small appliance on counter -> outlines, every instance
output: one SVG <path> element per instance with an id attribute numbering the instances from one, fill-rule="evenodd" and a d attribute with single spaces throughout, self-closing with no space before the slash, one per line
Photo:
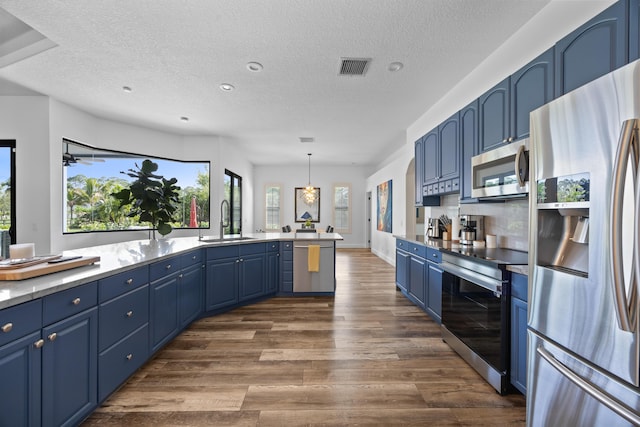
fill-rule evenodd
<path id="1" fill-rule="evenodd" d="M 479 215 L 460 215 L 460 243 L 463 245 L 473 245 L 474 241 L 484 240 L 484 217 Z"/>
<path id="2" fill-rule="evenodd" d="M 440 239 L 442 236 L 441 224 L 439 218 L 429 218 L 428 221 L 427 230 L 426 235 L 428 239 Z"/>

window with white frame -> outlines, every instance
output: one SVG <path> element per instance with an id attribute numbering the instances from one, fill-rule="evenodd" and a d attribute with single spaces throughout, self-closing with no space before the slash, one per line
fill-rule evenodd
<path id="1" fill-rule="evenodd" d="M 334 184 L 333 189 L 333 223 L 331 224 L 336 232 L 349 233 L 351 232 L 351 184 Z"/>
<path id="2" fill-rule="evenodd" d="M 265 187 L 265 231 L 280 231 L 282 221 L 281 216 L 281 185 L 277 184 L 267 184 Z"/>

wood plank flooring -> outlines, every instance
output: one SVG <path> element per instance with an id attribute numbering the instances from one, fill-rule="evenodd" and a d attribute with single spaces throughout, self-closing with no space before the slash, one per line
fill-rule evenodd
<path id="1" fill-rule="evenodd" d="M 367 250 L 345 249 L 337 251 L 337 289 L 335 297 L 311 297 L 277 298 L 198 321 L 163 349 L 85 421 L 83 425 L 190 426 L 342 426 L 346 425 L 373 426 L 468 426 L 525 425 L 525 398 L 518 394 L 502 397 L 441 340 L 438 325 L 396 291 L 394 268 Z"/>

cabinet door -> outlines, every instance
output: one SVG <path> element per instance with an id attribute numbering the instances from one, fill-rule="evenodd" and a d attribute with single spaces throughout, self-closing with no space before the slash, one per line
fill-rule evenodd
<path id="1" fill-rule="evenodd" d="M 420 257 L 411 256 L 410 259 L 409 286 L 409 293 L 415 300 L 415 301 L 419 307 L 424 308 L 425 304 L 425 265 L 426 261 Z"/>
<path id="2" fill-rule="evenodd" d="M 628 1 L 624 0 L 617 2 L 607 9 L 559 41 L 555 47 L 556 86 L 555 86 L 556 96 L 561 96 L 625 64 L 627 60 L 628 47 L 627 34 L 627 11 Z"/>
<path id="3" fill-rule="evenodd" d="M 267 271 L 266 294 L 272 294 L 276 292 L 278 287 L 279 280 L 280 274 L 280 252 L 269 252 L 267 255 Z"/>
<path id="4" fill-rule="evenodd" d="M 628 61 L 632 62 L 640 58 L 640 1 L 636 0 L 630 0 L 629 3 L 629 56 Z"/>
<path id="5" fill-rule="evenodd" d="M 554 56 L 553 48 L 551 48 L 512 75 L 510 92 L 511 98 L 511 119 L 510 134 L 516 140 L 529 137 L 529 113 L 554 99 L 554 81 L 553 76 L 554 70 L 553 66 Z"/>
<path id="6" fill-rule="evenodd" d="M 47 426 L 76 425 L 89 414 L 97 405 L 97 342 L 98 330 L 97 325 L 98 311 L 96 307 L 44 328 L 43 333 L 45 343 L 42 349 L 42 425 Z"/>
<path id="7" fill-rule="evenodd" d="M 240 301 L 246 300 L 258 297 L 263 295 L 265 291 L 266 254 L 261 254 L 259 255 L 245 255 L 240 258 L 240 281 L 239 283 Z"/>
<path id="8" fill-rule="evenodd" d="M 40 340 L 40 329 L 38 331 L 0 347 L 0 397 L 0 426 L 41 426 L 41 350 L 33 345 Z"/>
<path id="9" fill-rule="evenodd" d="M 478 121 L 478 114 L 479 102 L 476 100 L 461 110 L 460 115 L 460 134 L 461 156 L 461 174 L 460 178 L 461 186 L 461 201 L 471 202 L 478 200 L 471 198 L 472 185 L 471 166 L 471 158 L 479 153 L 479 145 L 478 132 L 479 128 Z"/>
<path id="10" fill-rule="evenodd" d="M 423 196 L 424 159 L 424 154 L 423 139 L 421 138 L 415 142 L 414 166 L 415 170 L 415 206 L 422 206 Z"/>
<path id="11" fill-rule="evenodd" d="M 224 259 L 212 260 L 207 262 L 206 273 L 205 304 L 205 310 L 209 311 L 233 305 L 238 302 L 238 268 L 239 258 L 226 258 Z"/>
<path id="12" fill-rule="evenodd" d="M 150 317 L 149 321 L 150 333 L 150 351 L 154 352 L 176 335 L 178 331 L 179 320 L 178 319 L 178 297 L 179 277 L 177 273 L 164 279 L 151 283 L 150 290 Z"/>
<path id="13" fill-rule="evenodd" d="M 409 263 L 411 257 L 409 253 L 403 251 L 397 250 L 396 253 L 396 283 L 398 287 L 402 290 L 406 292 L 408 287 L 409 271 Z"/>
<path id="14" fill-rule="evenodd" d="M 280 262 L 280 292 L 287 293 L 293 293 L 293 241 L 286 241 L 284 242 L 280 242 L 281 247 L 280 248 L 281 253 Z"/>
<path id="15" fill-rule="evenodd" d="M 199 316 L 202 311 L 203 285 L 204 268 L 202 264 L 197 264 L 182 271 L 182 276 L 180 279 L 179 292 L 180 306 L 179 304 L 180 329 L 185 327 L 196 318 Z"/>
<path id="16" fill-rule="evenodd" d="M 438 127 L 439 137 L 440 165 L 440 180 L 446 180 L 460 177 L 459 176 L 460 141 L 459 139 L 459 115 L 457 113 L 444 122 Z"/>
<path id="17" fill-rule="evenodd" d="M 441 323 L 442 303 L 442 271 L 436 264 L 428 263 L 428 292 L 426 310 L 435 321 L 439 324 Z"/>
<path id="18" fill-rule="evenodd" d="M 423 137 L 423 186 L 438 181 L 440 172 L 438 168 L 439 163 L 438 140 L 438 134 L 437 130 L 432 131 Z"/>
<path id="19" fill-rule="evenodd" d="M 507 78 L 482 95 L 479 99 L 479 119 L 480 141 L 480 152 L 484 152 L 496 148 L 509 142 L 509 98 L 510 80 Z"/>
<path id="20" fill-rule="evenodd" d="M 526 394 L 527 342 L 527 303 L 517 298 L 511 298 L 511 382 L 521 393 Z"/>

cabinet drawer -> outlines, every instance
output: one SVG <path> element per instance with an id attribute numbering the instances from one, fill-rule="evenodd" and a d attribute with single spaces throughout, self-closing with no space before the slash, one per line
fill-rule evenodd
<path id="1" fill-rule="evenodd" d="M 266 243 L 268 253 L 269 252 L 279 252 L 280 248 L 279 242 L 268 242 L 269 243 Z"/>
<path id="2" fill-rule="evenodd" d="M 281 250 L 284 252 L 288 252 L 288 251 L 292 252 L 293 250 L 293 242 L 289 241 L 284 241 L 286 242 L 280 242 Z"/>
<path id="3" fill-rule="evenodd" d="M 79 286 L 47 296 L 43 298 L 43 324 L 48 325 L 90 308 L 96 306 L 98 298 L 97 282 L 93 282 Z"/>
<path id="4" fill-rule="evenodd" d="M 148 284 L 149 280 L 149 267 L 143 267 L 123 272 L 101 280 L 99 282 L 99 301 L 104 302 L 112 298 L 132 290 L 137 287 Z"/>
<path id="5" fill-rule="evenodd" d="M 0 310 L 0 346 L 42 328 L 42 304 L 40 299 L 32 301 Z"/>
<path id="6" fill-rule="evenodd" d="M 409 243 L 409 252 L 413 255 L 423 258 L 426 258 L 426 247 L 422 245 L 414 243 Z"/>
<path id="7" fill-rule="evenodd" d="M 145 285 L 100 305 L 99 310 L 99 346 L 100 352 L 149 321 L 149 285 Z"/>
<path id="8" fill-rule="evenodd" d="M 181 256 L 181 267 L 184 268 L 194 265 L 198 264 L 202 264 L 203 260 L 203 254 L 201 250 L 190 252 Z"/>
<path id="9" fill-rule="evenodd" d="M 422 196 L 428 196 L 432 191 L 432 186 L 430 185 L 423 185 L 422 190 Z"/>
<path id="10" fill-rule="evenodd" d="M 442 255 L 440 251 L 436 249 L 428 248 L 427 249 L 426 253 L 426 257 L 429 261 L 440 264 L 442 260 Z"/>
<path id="11" fill-rule="evenodd" d="M 207 260 L 211 260 L 229 258 L 238 258 L 238 245 L 233 245 L 231 246 L 226 246 L 211 248 L 207 248 Z"/>
<path id="12" fill-rule="evenodd" d="M 293 251 L 286 251 L 282 252 L 282 258 L 284 261 L 288 261 L 292 262 L 293 260 Z"/>
<path id="13" fill-rule="evenodd" d="M 405 251 L 409 251 L 410 250 L 409 246 L 409 242 L 400 239 L 396 239 L 396 246 L 397 248 Z"/>
<path id="14" fill-rule="evenodd" d="M 513 297 L 520 299 L 525 302 L 529 301 L 528 300 L 528 277 L 522 274 L 512 273 L 511 280 L 511 292 Z"/>
<path id="15" fill-rule="evenodd" d="M 146 324 L 106 351 L 100 354 L 98 363 L 99 369 L 98 377 L 99 381 L 98 402 L 102 401 L 139 368 L 149 358 L 148 347 L 148 334 L 149 336 L 148 324 Z"/>
<path id="16" fill-rule="evenodd" d="M 252 244 L 244 244 L 239 246 L 239 255 L 242 256 L 254 254 L 261 254 L 266 252 L 266 244 L 264 243 L 256 243 Z"/>
<path id="17" fill-rule="evenodd" d="M 446 189 L 445 186 L 445 182 L 443 181 L 444 182 L 440 182 L 437 184 L 438 186 L 437 192 L 440 193 L 444 193 Z"/>
<path id="18" fill-rule="evenodd" d="M 454 192 L 458 192 L 460 188 L 460 182 L 459 178 L 457 178 L 451 180 L 452 190 Z"/>
<path id="19" fill-rule="evenodd" d="M 180 261 L 180 257 L 176 256 L 151 264 L 149 269 L 150 281 L 153 282 L 155 281 L 179 272 L 181 268 Z"/>
<path id="20" fill-rule="evenodd" d="M 453 191 L 452 180 L 448 180 L 444 182 L 445 186 L 445 192 L 448 193 L 452 192 Z"/>

